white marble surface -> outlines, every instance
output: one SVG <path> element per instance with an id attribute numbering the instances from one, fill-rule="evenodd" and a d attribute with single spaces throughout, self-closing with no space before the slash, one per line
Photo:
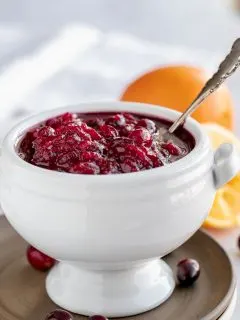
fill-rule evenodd
<path id="1" fill-rule="evenodd" d="M 150 67 L 164 63 L 187 62 L 201 65 L 213 70 L 234 39 L 240 35 L 240 15 L 235 14 L 228 5 L 232 0 L 129 0 L 57 0 L 47 1 L 17 0 L 0 0 L 0 132 L 1 136 L 17 119 L 11 118 L 16 109 L 23 108 L 30 112 L 36 112 L 44 108 L 54 107 L 68 103 L 75 103 L 80 100 L 116 98 L 124 84 L 138 73 Z M 230 254 L 237 274 L 240 278 L 240 256 L 235 242 L 240 233 L 238 229 L 229 232 L 211 232 Z M 239 86 L 240 82 L 240 72 L 229 81 L 236 106 L 236 132 L 240 137 L 240 126 L 238 125 L 240 118 L 239 104 L 240 96 Z M 233 320 L 238 320 L 240 315 L 240 304 L 238 301 Z M 12 119 L 7 126 L 6 119 Z"/>

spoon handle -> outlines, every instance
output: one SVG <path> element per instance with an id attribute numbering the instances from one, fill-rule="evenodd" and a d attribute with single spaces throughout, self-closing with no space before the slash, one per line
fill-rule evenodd
<path id="1" fill-rule="evenodd" d="M 230 76 L 236 71 L 240 64 L 240 37 L 233 44 L 230 53 L 226 57 L 221 63 L 216 73 L 208 80 L 203 88 L 191 104 L 185 111 L 171 126 L 168 130 L 169 133 L 173 133 L 185 120 L 187 116 L 188 116 L 211 94 Z"/>

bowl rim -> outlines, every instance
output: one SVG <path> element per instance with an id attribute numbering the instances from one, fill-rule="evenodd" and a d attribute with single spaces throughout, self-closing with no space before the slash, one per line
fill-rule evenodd
<path id="1" fill-rule="evenodd" d="M 137 114 L 162 118 L 169 120 L 175 120 L 181 113 L 161 106 L 135 102 L 109 101 L 92 101 L 90 102 L 84 102 L 77 104 L 53 109 L 34 114 L 18 123 L 8 132 L 3 141 L 2 148 L 2 155 L 6 155 L 15 165 L 23 169 L 36 174 L 48 175 L 48 177 L 70 179 L 74 180 L 79 179 L 90 181 L 99 181 L 103 182 L 132 179 L 138 179 L 146 177 L 152 177 L 156 176 L 164 178 L 187 170 L 200 165 L 210 149 L 210 142 L 206 133 L 199 123 L 190 116 L 186 121 L 184 126 L 193 136 L 195 140 L 195 146 L 191 152 L 184 157 L 168 165 L 143 171 L 121 174 L 97 175 L 74 174 L 50 170 L 33 165 L 23 160 L 16 152 L 16 144 L 19 138 L 30 128 L 47 119 L 61 114 L 65 112 L 80 112 L 84 113 L 93 112 L 132 112 Z"/>

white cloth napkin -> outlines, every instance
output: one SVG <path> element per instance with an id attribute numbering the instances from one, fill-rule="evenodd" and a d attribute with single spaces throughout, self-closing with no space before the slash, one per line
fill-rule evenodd
<path id="1" fill-rule="evenodd" d="M 31 53 L 22 51 L 20 55 L 2 68 L 0 75 L 0 141 L 8 129 L 22 118 L 29 114 L 38 112 L 42 110 L 89 100 L 117 99 L 126 84 L 140 73 L 160 65 L 178 63 L 191 64 L 203 66 L 211 71 L 215 68 L 221 58 L 219 54 L 193 50 L 183 47 L 156 44 L 138 39 L 128 34 L 116 33 L 104 33 L 93 27 L 84 25 L 74 24 L 63 29 L 57 34 L 38 46 Z M 16 39 L 29 38 L 26 34 L 11 30 L 12 34 L 15 34 Z M 1 27 L 0 29 L 0 44 L 1 42 Z"/>

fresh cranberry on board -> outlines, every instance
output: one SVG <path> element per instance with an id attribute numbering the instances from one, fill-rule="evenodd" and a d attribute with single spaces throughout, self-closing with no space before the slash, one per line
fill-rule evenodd
<path id="1" fill-rule="evenodd" d="M 26 253 L 27 259 L 30 265 L 37 270 L 42 271 L 47 271 L 52 268 L 55 263 L 55 260 L 52 258 L 48 256 L 32 246 L 29 245 Z"/>
<path id="2" fill-rule="evenodd" d="M 89 316 L 89 320 L 109 320 L 107 318 L 101 315 L 94 315 L 90 317 Z"/>
<path id="3" fill-rule="evenodd" d="M 74 317 L 68 312 L 64 310 L 58 309 L 56 310 L 55 310 L 51 312 L 46 316 L 45 320 L 74 320 Z"/>
<path id="4" fill-rule="evenodd" d="M 177 278 L 181 286 L 191 286 L 198 278 L 200 274 L 200 268 L 199 264 L 196 260 L 187 258 L 182 260 L 177 264 Z"/>

